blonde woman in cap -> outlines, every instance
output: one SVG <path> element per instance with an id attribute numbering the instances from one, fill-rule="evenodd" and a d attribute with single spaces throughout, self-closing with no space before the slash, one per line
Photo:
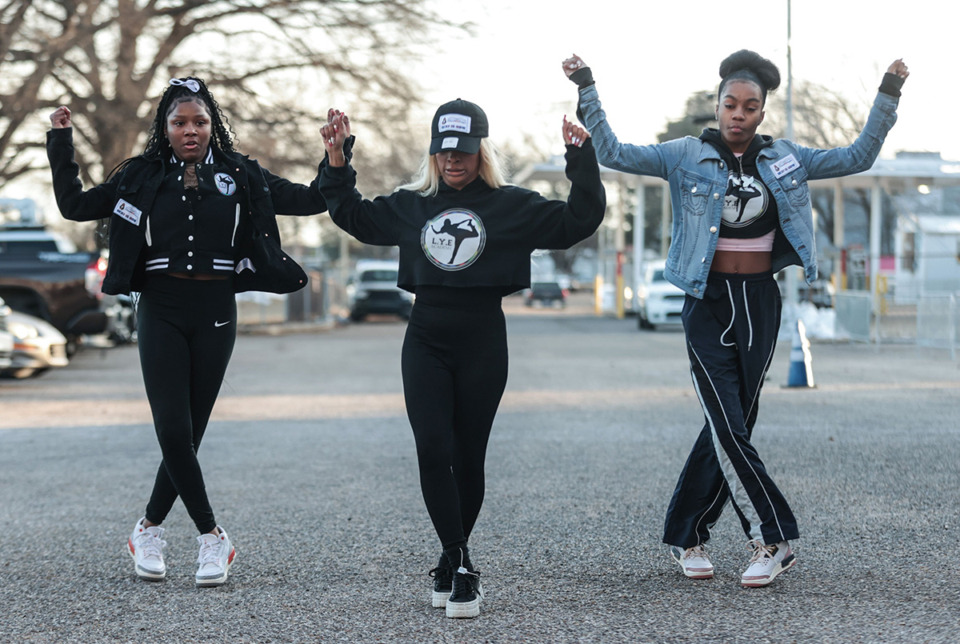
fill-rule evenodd
<path id="1" fill-rule="evenodd" d="M 571 189 L 567 201 L 548 200 L 535 192 L 505 184 L 497 155 L 488 138 L 488 120 L 483 110 L 474 103 L 458 99 L 442 105 L 433 117 L 430 146 L 417 179 L 387 196 L 365 201 L 355 188 L 356 173 L 345 159 L 341 148 L 350 136 L 349 118 L 334 109 L 322 131 L 330 162 L 321 175 L 320 188 L 335 223 L 363 243 L 400 246 L 399 286 L 417 295 L 403 345 L 401 365 L 406 406 L 416 443 L 422 493 L 443 550 L 438 565 L 433 571 L 433 607 L 445 607 L 447 617 L 467 618 L 479 615 L 482 590 L 478 573 L 469 556 L 468 542 L 484 497 L 484 461 L 489 435 L 507 379 L 507 343 L 501 297 L 530 286 L 530 253 L 535 249 L 565 249 L 593 234 L 602 221 L 606 200 L 588 131 L 564 118 L 562 130 Z"/>

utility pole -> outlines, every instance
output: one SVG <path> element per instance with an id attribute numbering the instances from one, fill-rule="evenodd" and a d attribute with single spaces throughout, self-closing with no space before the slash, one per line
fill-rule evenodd
<path id="1" fill-rule="evenodd" d="M 800 269 L 794 266 L 789 266 L 786 270 L 785 291 L 785 300 L 782 312 L 783 322 L 780 328 L 791 329 L 795 327 L 798 314 L 797 309 L 798 277 L 797 273 Z M 787 66 L 786 109 L 786 138 L 792 141 L 794 137 L 794 128 L 792 84 L 792 52 L 791 47 L 792 29 L 791 18 L 792 20 L 791 0 L 787 0 Z M 816 229 L 812 232 L 816 236 Z"/>

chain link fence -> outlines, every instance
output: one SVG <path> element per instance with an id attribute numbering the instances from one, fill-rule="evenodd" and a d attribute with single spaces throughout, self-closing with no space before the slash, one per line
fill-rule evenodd
<path id="1" fill-rule="evenodd" d="M 306 287 L 290 294 L 278 294 L 259 292 L 242 293 L 237 295 L 238 315 L 238 325 L 248 328 L 282 324 L 322 324 L 331 322 L 343 315 L 344 287 L 336 271 L 307 270 L 308 282 Z"/>
<path id="2" fill-rule="evenodd" d="M 960 292 L 946 293 L 930 293 L 917 296 L 915 304 L 897 303 L 890 294 L 879 295 L 875 313 L 872 293 L 865 291 L 842 291 L 835 295 L 836 325 L 836 336 L 841 339 L 847 338 L 853 341 L 884 343 L 914 343 L 918 346 L 948 351 L 952 359 L 957 358 L 960 341 Z"/>
<path id="3" fill-rule="evenodd" d="M 915 303 L 897 302 L 891 293 L 879 294 L 876 308 L 870 291 L 846 290 L 835 293 L 833 300 L 835 314 L 834 339 L 883 344 L 910 344 L 949 352 L 951 359 L 957 359 L 960 348 L 960 292 L 918 294 Z M 308 286 L 292 294 L 246 293 L 238 295 L 238 323 L 248 328 L 282 324 L 316 324 L 331 323 L 345 315 L 345 298 L 344 287 L 337 271 L 310 270 Z"/>
<path id="4" fill-rule="evenodd" d="M 959 293 L 944 294 L 923 296 L 919 301 L 917 308 L 917 344 L 921 346 L 949 350 L 952 359 L 956 359 L 958 338 L 960 338 L 960 317 L 957 304 Z"/>

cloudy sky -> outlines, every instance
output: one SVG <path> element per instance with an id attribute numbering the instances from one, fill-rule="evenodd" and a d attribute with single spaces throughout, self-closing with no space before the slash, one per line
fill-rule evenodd
<path id="1" fill-rule="evenodd" d="M 576 88 L 564 78 L 559 62 L 573 51 L 582 56 L 593 69 L 609 120 L 622 141 L 650 144 L 668 121 L 682 114 L 687 97 L 695 91 L 717 89 L 719 61 L 740 47 L 753 49 L 777 63 L 785 80 L 787 69 L 787 1 L 724 3 L 690 0 L 667 2 L 639 0 L 540 1 L 488 0 L 472 3 L 453 3 L 437 0 L 439 11 L 452 20 L 471 20 L 477 24 L 476 37 L 431 43 L 422 81 L 434 106 L 458 96 L 483 105 L 491 121 L 491 136 L 500 144 L 524 131 L 555 131 L 558 150 L 561 117 L 574 111 Z M 885 69 L 895 58 L 903 57 L 911 71 L 899 108 L 899 119 L 883 148 L 882 157 L 892 157 L 897 150 L 940 151 L 947 160 L 960 161 L 960 134 L 955 118 L 960 112 L 960 3 L 932 0 L 855 2 L 840 0 L 792 0 L 792 50 L 794 81 L 808 80 L 840 92 L 863 108 L 864 119 Z"/>

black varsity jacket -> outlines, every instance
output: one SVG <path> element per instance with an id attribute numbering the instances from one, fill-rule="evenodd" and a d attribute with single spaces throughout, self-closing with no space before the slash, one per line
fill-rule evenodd
<path id="1" fill-rule="evenodd" d="M 110 257 L 102 291 L 109 294 L 123 294 L 143 289 L 147 221 L 164 175 L 164 160 L 136 157 L 104 183 L 84 192 L 79 176 L 79 168 L 74 159 L 72 127 L 47 131 L 47 152 L 53 177 L 53 186 L 57 203 L 63 217 L 76 222 L 111 218 L 109 242 Z M 235 167 L 242 216 L 246 217 L 243 236 L 237 242 L 235 259 L 239 270 L 232 280 L 236 291 L 292 292 L 306 286 L 306 273 L 282 250 L 276 220 L 277 211 L 289 215 L 311 215 L 326 211 L 326 204 L 318 189 L 319 175 L 309 186 L 293 183 L 264 169 L 254 159 L 235 153 L 226 153 L 215 149 L 213 155 Z"/>

